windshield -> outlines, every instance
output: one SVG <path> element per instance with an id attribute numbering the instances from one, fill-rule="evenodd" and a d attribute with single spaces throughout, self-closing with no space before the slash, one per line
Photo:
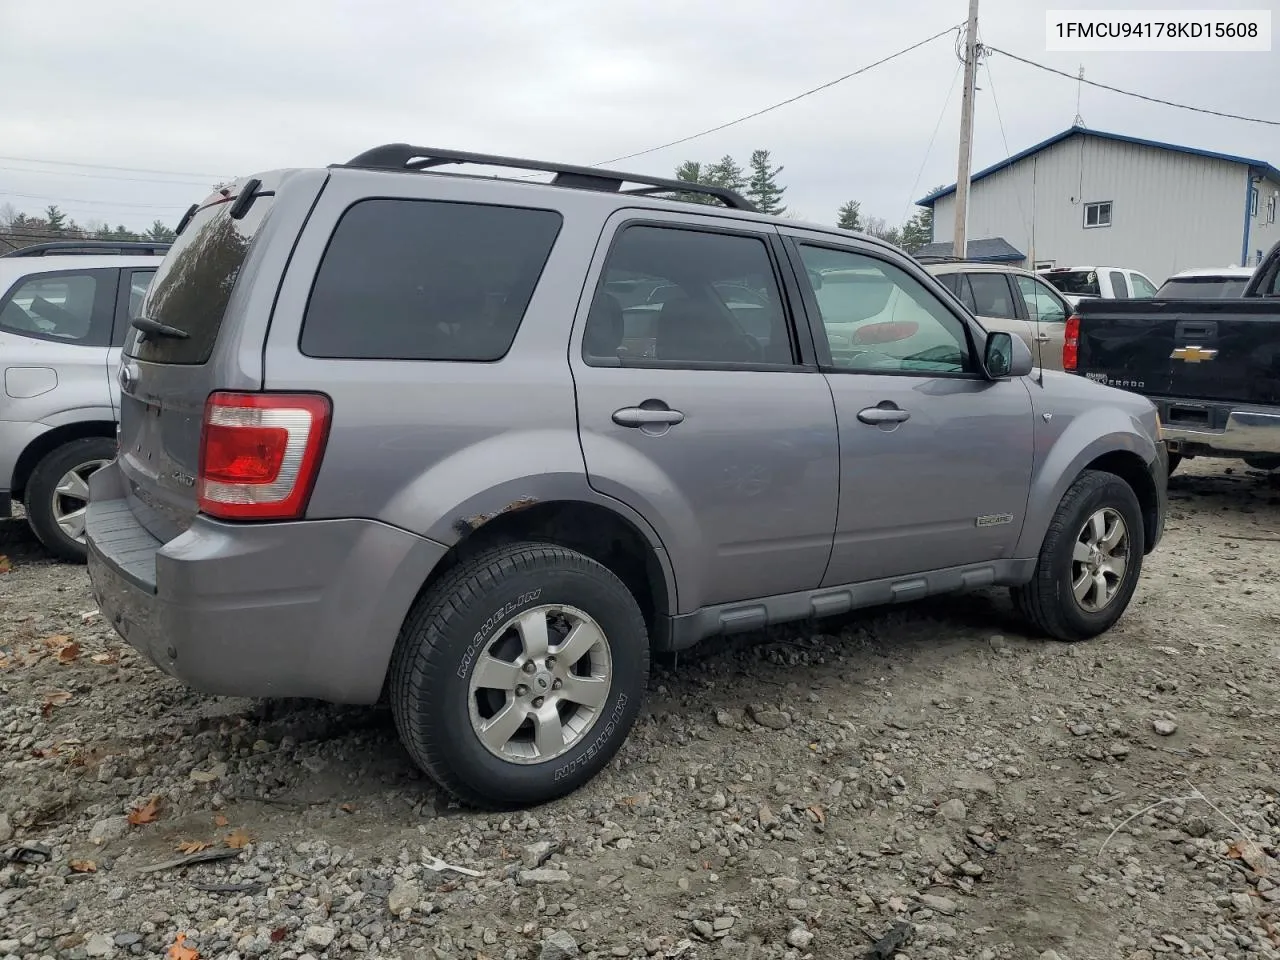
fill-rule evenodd
<path id="1" fill-rule="evenodd" d="M 1234 278 L 1216 277 L 1194 277 L 1168 280 L 1157 290 L 1157 297 L 1165 299 L 1228 299 L 1241 297 L 1247 285 L 1249 279 L 1245 277 Z"/>
<path id="2" fill-rule="evenodd" d="M 1064 271 L 1044 273 L 1042 277 L 1063 293 L 1085 296 L 1100 296 L 1097 273 L 1093 271 Z"/>
<path id="3" fill-rule="evenodd" d="M 187 333 L 186 338 L 140 334 L 132 330 L 124 352 L 145 361 L 173 364 L 200 364 L 208 361 L 241 267 L 245 261 L 251 241 L 261 227 L 273 203 L 273 196 L 257 196 L 243 218 L 236 221 L 230 217 L 231 202 L 214 203 L 198 211 L 177 239 L 159 267 L 140 310 L 142 316 Z"/>

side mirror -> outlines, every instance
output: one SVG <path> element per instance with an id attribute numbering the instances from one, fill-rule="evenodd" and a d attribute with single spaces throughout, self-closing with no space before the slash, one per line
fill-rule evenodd
<path id="1" fill-rule="evenodd" d="M 1022 339 L 1004 331 L 995 331 L 988 334 L 984 350 L 984 366 L 990 379 L 1002 379 L 1026 376 L 1032 372 L 1034 363 L 1030 350 Z"/>

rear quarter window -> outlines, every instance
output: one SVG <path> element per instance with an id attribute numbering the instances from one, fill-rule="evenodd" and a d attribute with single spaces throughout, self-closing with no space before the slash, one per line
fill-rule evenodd
<path id="1" fill-rule="evenodd" d="M 315 358 L 430 360 L 488 362 L 501 359 L 511 347 L 563 221 L 558 211 L 428 200 L 371 199 L 353 204 L 341 217 L 317 270 L 300 337 L 300 351 Z"/>

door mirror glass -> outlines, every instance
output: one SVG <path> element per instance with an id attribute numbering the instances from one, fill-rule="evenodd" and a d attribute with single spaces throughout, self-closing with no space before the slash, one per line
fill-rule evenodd
<path id="1" fill-rule="evenodd" d="M 993 379 L 1000 379 L 1030 375 L 1034 365 L 1030 350 L 1022 340 L 1007 332 L 995 331 L 989 333 L 984 350 L 984 365 L 989 376 Z"/>

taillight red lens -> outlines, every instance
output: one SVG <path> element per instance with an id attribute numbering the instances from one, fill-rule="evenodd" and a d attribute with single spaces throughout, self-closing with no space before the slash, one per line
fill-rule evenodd
<path id="1" fill-rule="evenodd" d="M 1067 371 L 1073 371 L 1077 369 L 1078 363 L 1078 352 L 1080 325 L 1080 316 L 1072 315 L 1067 319 L 1064 334 L 1064 341 L 1062 358 L 1063 362 L 1063 369 Z"/>
<path id="2" fill-rule="evenodd" d="M 302 516 L 316 476 L 327 437 L 332 408 L 327 397 L 315 394 L 291 394 L 214 392 L 206 402 L 202 431 L 198 485 L 198 506 L 202 513 L 225 519 L 294 519 Z"/>

